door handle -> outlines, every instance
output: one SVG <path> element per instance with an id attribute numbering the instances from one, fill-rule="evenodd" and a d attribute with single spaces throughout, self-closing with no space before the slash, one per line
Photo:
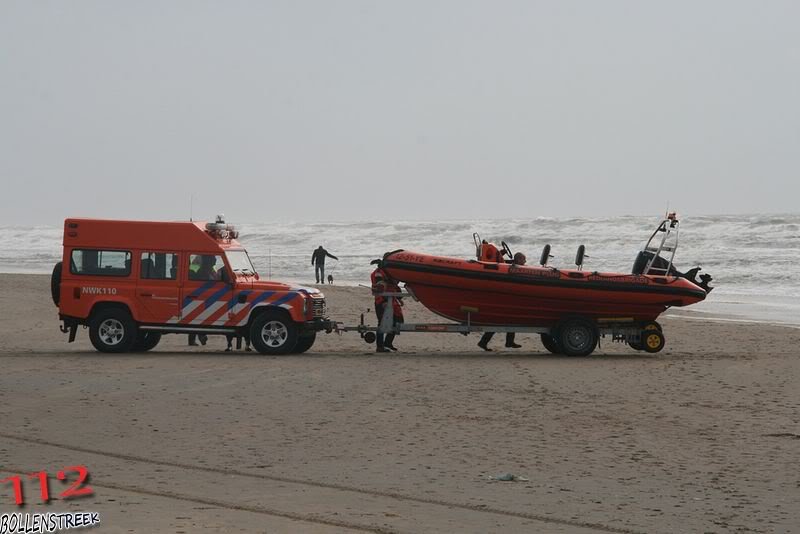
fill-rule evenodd
<path id="1" fill-rule="evenodd" d="M 140 296 L 145 297 L 151 297 L 154 296 L 150 293 L 140 293 Z"/>

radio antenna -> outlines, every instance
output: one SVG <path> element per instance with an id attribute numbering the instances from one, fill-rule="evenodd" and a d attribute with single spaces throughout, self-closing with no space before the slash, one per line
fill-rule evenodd
<path id="1" fill-rule="evenodd" d="M 193 222 L 193 194 L 190 194 L 190 222 Z"/>
<path id="2" fill-rule="evenodd" d="M 268 279 L 271 279 L 271 246 L 268 250 Z"/>

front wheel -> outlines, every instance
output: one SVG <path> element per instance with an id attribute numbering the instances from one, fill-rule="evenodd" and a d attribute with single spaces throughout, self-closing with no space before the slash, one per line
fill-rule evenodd
<path id="1" fill-rule="evenodd" d="M 663 333 L 657 330 L 644 330 L 642 333 L 642 349 L 648 353 L 656 353 L 662 350 L 665 344 L 665 339 Z"/>
<path id="2" fill-rule="evenodd" d="M 316 338 L 316 332 L 312 332 L 310 336 L 299 337 L 297 342 L 294 348 L 291 352 L 295 354 L 299 354 L 307 351 L 314 345 Z"/>
<path id="3" fill-rule="evenodd" d="M 594 350 L 598 341 L 598 337 L 596 329 L 592 323 L 584 319 L 577 318 L 573 319 L 567 319 L 558 329 L 559 333 L 558 338 L 559 342 L 564 354 L 568 356 L 581 357 L 590 355 Z"/>
<path id="4" fill-rule="evenodd" d="M 98 351 L 109 353 L 118 353 L 130 351 L 136 341 L 137 333 L 137 326 L 127 311 L 117 308 L 111 308 L 97 312 L 90 321 L 89 334 L 91 342 Z"/>
<path id="5" fill-rule="evenodd" d="M 273 311 L 266 311 L 254 319 L 250 328 L 251 343 L 260 354 L 280 355 L 293 352 L 298 340 L 298 329 L 295 323 L 284 313 Z"/>

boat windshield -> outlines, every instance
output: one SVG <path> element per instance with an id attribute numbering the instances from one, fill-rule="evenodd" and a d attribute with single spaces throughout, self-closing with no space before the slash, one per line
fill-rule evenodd
<path id="1" fill-rule="evenodd" d="M 227 250 L 226 254 L 229 264 L 234 273 L 238 275 L 249 275 L 251 276 L 257 274 L 247 253 L 245 250 Z"/>

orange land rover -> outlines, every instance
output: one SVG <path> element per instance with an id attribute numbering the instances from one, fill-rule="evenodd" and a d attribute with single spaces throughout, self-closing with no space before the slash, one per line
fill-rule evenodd
<path id="1" fill-rule="evenodd" d="M 91 342 L 97 350 L 105 352 L 145 351 L 155 348 L 164 333 L 231 334 L 247 336 L 258 351 L 267 354 L 301 353 L 312 347 L 318 330 L 330 330 L 324 296 L 316 289 L 296 287 L 277 282 L 260 280 L 245 250 L 236 240 L 238 233 L 219 216 L 215 223 L 185 222 L 152 222 L 82 219 L 66 219 L 64 228 L 62 261 L 55 266 L 51 282 L 52 295 L 70 342 L 74 340 L 78 325 L 88 326 Z"/>

